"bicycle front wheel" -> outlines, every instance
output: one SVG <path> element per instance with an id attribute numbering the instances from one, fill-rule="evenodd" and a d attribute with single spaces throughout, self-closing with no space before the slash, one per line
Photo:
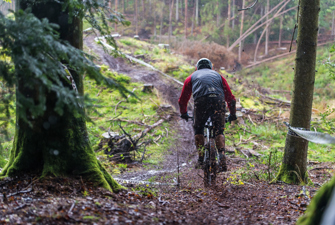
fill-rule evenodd
<path id="1" fill-rule="evenodd" d="M 212 186 L 216 184 L 217 167 L 216 158 L 216 154 L 215 143 L 214 139 L 211 138 L 209 141 L 208 145 L 207 143 L 207 148 L 206 150 L 208 155 L 207 156 L 205 159 L 204 172 L 204 184 L 207 188 L 207 186 Z"/>

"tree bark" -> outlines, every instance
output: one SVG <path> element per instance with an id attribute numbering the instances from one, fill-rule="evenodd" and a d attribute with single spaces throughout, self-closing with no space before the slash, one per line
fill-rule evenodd
<path id="1" fill-rule="evenodd" d="M 265 43 L 265 55 L 268 55 L 268 51 L 269 35 L 269 26 L 267 26 L 266 29 L 265 40 L 266 38 Z M 270 0 L 267 0 L 266 11 L 266 13 L 268 13 L 270 9 Z M 266 20 L 269 20 L 269 15 L 267 15 L 266 18 Z"/>
<path id="2" fill-rule="evenodd" d="M 195 18 L 195 22 L 196 26 L 199 26 L 199 0 L 195 0 L 196 2 L 196 7 Z"/>
<path id="3" fill-rule="evenodd" d="M 281 46 L 282 38 L 283 24 L 283 16 L 281 16 L 280 19 L 279 33 L 278 44 L 279 49 Z"/>
<path id="4" fill-rule="evenodd" d="M 195 35 L 194 34 L 193 31 L 194 33 L 194 29 L 195 17 L 195 13 L 196 9 L 195 2 L 197 0 L 194 0 L 193 5 L 192 21 L 191 30 L 191 36 Z"/>
<path id="5" fill-rule="evenodd" d="M 218 11 L 217 12 L 217 18 L 216 25 L 219 26 L 220 22 L 220 14 L 221 12 L 219 6 L 219 0 L 217 0 L 216 5 Z"/>
<path id="6" fill-rule="evenodd" d="M 244 15 L 244 13 L 245 12 L 243 9 L 241 18 L 240 31 L 240 36 L 242 36 L 243 32 Z M 241 40 L 239 45 L 239 49 L 238 60 L 241 61 L 242 52 L 243 46 L 242 47 L 243 41 Z M 242 8 L 246 7 L 245 6 L 245 0 L 243 0 L 242 3 Z"/>
<path id="7" fill-rule="evenodd" d="M 185 0 L 185 39 L 187 39 L 187 18 L 188 4 L 188 0 Z"/>
<path id="8" fill-rule="evenodd" d="M 18 75 L 18 79 L 17 90 L 22 94 L 33 98 L 35 104 L 38 104 L 39 95 L 46 96 L 45 110 L 42 116 L 35 118 L 28 114 L 26 117 L 31 125 L 21 119 L 20 103 L 21 99 L 17 96 L 16 119 L 16 127 L 13 145 L 8 163 L 1 172 L 1 176 L 20 176 L 25 173 L 33 172 L 46 176 L 50 175 L 57 176 L 69 176 L 74 175 L 81 176 L 93 182 L 110 190 L 116 191 L 122 188 L 110 175 L 97 159 L 94 152 L 91 147 L 87 131 L 84 117 L 79 117 L 74 115 L 74 110 L 64 106 L 62 115 L 55 113 L 54 108 L 57 101 L 57 93 L 51 92 L 43 91 L 37 80 L 26 80 L 24 68 L 15 68 Z M 58 31 L 60 35 L 60 39 L 67 41 L 76 48 L 83 49 L 83 24 L 81 19 L 77 17 L 73 17 L 70 24 L 68 11 L 62 11 L 62 5 L 57 2 L 33 4 L 32 12 L 35 16 L 41 19 L 46 18 L 51 22 L 59 25 Z M 70 71 L 75 82 L 80 95 L 84 94 L 82 74 L 77 74 L 73 71 Z M 25 1 L 19 1 L 17 9 L 26 9 L 29 4 Z M 25 82 L 35 83 L 37 88 L 27 87 L 23 85 Z M 63 85 L 67 85 L 66 80 Z"/>
<path id="9" fill-rule="evenodd" d="M 145 7 L 144 0 L 141 1 L 142 3 L 143 16 L 146 16 L 146 12 Z"/>
<path id="10" fill-rule="evenodd" d="M 294 127 L 300 127 L 310 129 L 310 124 L 312 112 L 313 93 L 314 89 L 317 41 L 318 21 L 320 6 L 320 0 L 311 1 L 309 0 L 300 0 L 297 42 L 297 47 L 295 63 L 294 83 L 293 94 L 290 112 L 290 124 Z M 289 183 L 296 183 L 307 182 L 307 159 L 308 141 L 298 137 L 287 134 L 283 159 L 280 170 L 275 180 L 280 180 Z"/>
<path id="11" fill-rule="evenodd" d="M 174 0 L 171 0 L 170 7 L 169 23 L 169 46 L 171 43 L 172 27 L 172 15 L 174 4 Z"/>
<path id="12" fill-rule="evenodd" d="M 135 27 L 136 30 L 135 32 L 137 36 L 138 34 L 138 0 L 135 0 L 135 23 L 136 29 Z"/>
<path id="13" fill-rule="evenodd" d="M 176 18 L 175 16 L 176 19 L 176 23 L 179 19 L 179 0 L 176 0 Z"/>
<path id="14" fill-rule="evenodd" d="M 232 17 L 235 18 L 235 0 L 232 0 Z M 235 23 L 235 19 L 233 19 L 232 22 L 232 28 L 234 31 Z"/>
<path id="15" fill-rule="evenodd" d="M 231 11 L 231 0 L 228 0 L 228 6 L 227 21 L 228 19 L 227 26 L 228 26 L 227 29 L 231 28 L 230 27 L 230 23 Z M 229 35 L 228 33 L 226 38 L 227 40 L 226 45 L 228 49 L 230 43 L 229 42 Z"/>
<path id="16" fill-rule="evenodd" d="M 115 0 L 115 12 L 119 11 L 118 10 L 118 0 Z M 115 32 L 117 32 L 117 23 L 115 23 Z"/>
<path id="17" fill-rule="evenodd" d="M 333 11 L 332 18 L 332 35 L 335 35 L 335 11 Z"/>

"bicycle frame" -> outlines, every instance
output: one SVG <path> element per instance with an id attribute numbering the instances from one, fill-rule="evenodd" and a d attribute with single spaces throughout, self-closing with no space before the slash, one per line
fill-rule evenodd
<path id="1" fill-rule="evenodd" d="M 215 144 L 215 139 L 213 125 L 213 121 L 212 123 L 211 118 L 210 116 L 205 124 L 205 130 L 204 134 L 205 138 L 205 142 L 204 163 L 204 182 L 205 186 L 208 186 L 215 185 L 216 175 L 218 171 L 219 159 Z"/>

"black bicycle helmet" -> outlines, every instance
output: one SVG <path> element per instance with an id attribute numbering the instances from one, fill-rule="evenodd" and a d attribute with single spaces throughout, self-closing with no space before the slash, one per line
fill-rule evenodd
<path id="1" fill-rule="evenodd" d="M 213 69 L 213 66 L 210 60 L 206 58 L 202 58 L 197 62 L 196 66 L 197 70 L 206 68 L 211 69 Z"/>

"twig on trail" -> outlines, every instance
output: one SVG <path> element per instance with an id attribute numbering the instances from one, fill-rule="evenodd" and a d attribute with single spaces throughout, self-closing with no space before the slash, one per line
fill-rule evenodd
<path id="1" fill-rule="evenodd" d="M 9 194 L 8 197 L 9 197 L 19 194 L 28 193 L 33 191 L 33 190 L 31 187 L 30 189 L 22 191 L 18 191 L 12 194 Z"/>
<path id="2" fill-rule="evenodd" d="M 259 0 L 256 0 L 251 6 L 243 9 L 238 9 L 238 11 L 248 10 L 249 9 L 253 8 L 258 1 Z"/>
<path id="3" fill-rule="evenodd" d="M 97 95 L 95 96 L 98 97 L 100 95 L 103 89 L 102 87 L 101 87 Z"/>
<path id="4" fill-rule="evenodd" d="M 116 118 L 118 117 L 123 113 L 119 113 L 119 114 L 112 118 L 108 120 L 105 121 L 112 121 Z"/>
<path id="5" fill-rule="evenodd" d="M 332 169 L 334 168 L 326 167 L 315 167 L 317 168 L 313 168 L 308 171 L 319 170 L 328 169 Z"/>
<path id="6" fill-rule="evenodd" d="M 268 178 L 269 182 L 271 178 L 270 168 L 271 170 L 271 161 L 272 151 L 271 151 L 269 156 L 268 167 Z"/>
<path id="7" fill-rule="evenodd" d="M 127 120 L 119 118 L 120 119 L 110 119 L 106 121 L 116 121 L 129 123 L 136 124 L 140 126 L 143 126 L 150 127 L 150 125 L 142 123 L 142 122 L 135 121 L 129 120 Z"/>
<path id="8" fill-rule="evenodd" d="M 244 183 L 252 186 L 256 186 L 256 185 L 246 182 L 242 182 Z"/>
<path id="9" fill-rule="evenodd" d="M 115 107 L 115 113 L 116 115 L 117 108 L 120 103 L 125 102 L 126 102 L 126 100 L 122 100 L 118 102 Z"/>
<path id="10" fill-rule="evenodd" d="M 169 132 L 167 128 L 165 128 L 165 129 L 167 133 L 166 134 L 166 138 L 168 138 L 168 136 Z"/>
<path id="11" fill-rule="evenodd" d="M 85 192 L 86 190 L 86 188 L 83 181 L 82 176 L 80 176 L 81 184 L 82 184 L 82 188 Z"/>
<path id="12" fill-rule="evenodd" d="M 72 211 L 75 205 L 75 202 L 73 202 L 68 212 L 68 214 L 72 213 Z"/>
<path id="13" fill-rule="evenodd" d="M 180 180 L 179 169 L 179 147 L 177 147 L 177 187 L 180 188 L 181 188 Z"/>
<path id="14" fill-rule="evenodd" d="M 18 206 L 14 208 L 14 210 L 18 210 L 23 208 L 27 206 L 29 206 L 25 203 L 23 204 Z"/>
<path id="15" fill-rule="evenodd" d="M 251 121 L 254 126 L 256 126 L 256 125 L 251 118 L 249 114 L 248 116 L 249 120 Z"/>
<path id="16" fill-rule="evenodd" d="M 236 151 L 237 150 L 241 153 L 248 159 L 250 157 L 248 155 L 244 153 L 241 149 L 236 147 Z"/>
<path id="17" fill-rule="evenodd" d="M 254 172 L 253 172 L 257 180 L 260 180 L 258 175 Z"/>
<path id="18" fill-rule="evenodd" d="M 140 161 L 141 163 L 143 161 L 146 150 L 146 146 L 150 143 L 149 141 L 147 142 L 146 143 L 144 147 L 143 153 Z"/>

